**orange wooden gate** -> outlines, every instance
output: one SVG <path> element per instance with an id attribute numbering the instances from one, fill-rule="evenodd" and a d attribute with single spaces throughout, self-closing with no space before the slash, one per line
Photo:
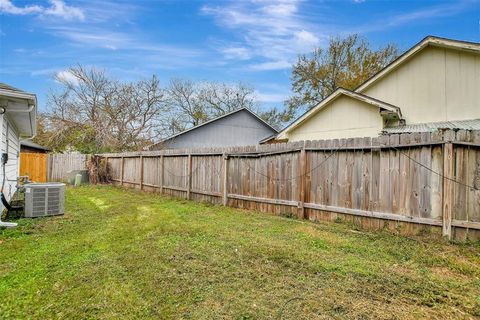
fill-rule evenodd
<path id="1" fill-rule="evenodd" d="M 43 153 L 36 153 L 20 152 L 20 176 L 29 176 L 30 181 L 39 182 L 47 182 L 47 154 Z"/>

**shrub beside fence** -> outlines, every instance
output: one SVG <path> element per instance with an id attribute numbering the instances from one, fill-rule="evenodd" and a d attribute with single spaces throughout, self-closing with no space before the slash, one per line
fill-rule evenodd
<path id="1" fill-rule="evenodd" d="M 480 131 L 448 131 L 443 132 L 400 134 L 371 138 L 338 139 L 228 148 L 179 150 L 167 150 L 151 152 L 106 154 L 98 155 L 105 158 L 111 180 L 118 184 L 148 191 L 156 191 L 198 201 L 204 201 L 236 207 L 263 211 L 281 215 L 293 215 L 303 219 L 318 220 L 346 219 L 365 228 L 376 229 L 385 228 L 399 230 L 406 234 L 429 232 L 460 240 L 480 238 Z"/>

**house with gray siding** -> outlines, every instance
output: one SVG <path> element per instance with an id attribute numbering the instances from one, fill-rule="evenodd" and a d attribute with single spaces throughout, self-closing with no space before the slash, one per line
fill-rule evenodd
<path id="1" fill-rule="evenodd" d="M 149 150 L 176 149 L 214 147 L 226 147 L 256 145 L 266 138 L 278 133 L 277 130 L 264 121 L 254 113 L 246 108 L 242 108 L 226 114 L 191 128 L 160 141 L 150 146 Z"/>

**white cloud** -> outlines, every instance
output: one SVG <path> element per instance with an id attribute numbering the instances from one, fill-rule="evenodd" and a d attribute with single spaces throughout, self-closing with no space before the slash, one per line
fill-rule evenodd
<path id="1" fill-rule="evenodd" d="M 295 1 L 290 1 L 292 2 L 279 3 L 268 5 L 261 8 L 261 10 L 267 14 L 267 15 L 284 16 L 290 16 L 298 11 L 297 4 L 296 5 Z"/>
<path id="2" fill-rule="evenodd" d="M 404 25 L 423 23 L 428 23 L 433 19 L 457 15 L 462 12 L 471 8 L 472 4 L 474 5 L 476 1 L 459 1 L 454 3 L 441 4 L 415 10 L 408 12 L 402 12 L 385 17 L 385 19 L 371 22 L 362 26 L 356 26 L 355 32 L 365 33 L 372 32 L 385 32 L 386 28 L 393 28 L 400 27 Z"/>
<path id="3" fill-rule="evenodd" d="M 62 37 L 70 41 L 73 46 L 85 49 L 99 48 L 118 51 L 118 58 L 125 58 L 134 55 L 138 55 L 133 59 L 137 60 L 140 55 L 143 60 L 155 57 L 155 61 L 163 61 L 168 60 L 180 62 L 183 60 L 189 60 L 203 55 L 204 51 L 199 49 L 188 47 L 170 45 L 157 43 L 148 39 L 137 33 L 119 32 L 93 26 L 76 27 L 56 26 L 52 26 L 48 28 L 49 32 L 57 36 Z M 200 62 L 196 61 L 197 65 Z"/>
<path id="4" fill-rule="evenodd" d="M 17 15 L 24 15 L 34 13 L 39 13 L 43 11 L 43 8 L 37 5 L 31 5 L 23 7 L 17 7 L 13 4 L 12 4 L 10 0 L 0 0 L 0 12 L 5 13 Z"/>
<path id="5" fill-rule="evenodd" d="M 301 46 L 315 46 L 319 44 L 319 38 L 314 35 L 314 34 L 310 32 L 305 30 L 300 30 L 302 31 L 296 32 L 294 34 L 297 41 Z"/>
<path id="6" fill-rule="evenodd" d="M 51 76 L 56 75 L 59 69 L 60 68 L 43 68 L 39 69 L 31 70 L 30 73 L 33 76 L 41 76 L 46 75 Z"/>
<path id="7" fill-rule="evenodd" d="M 285 69 L 291 66 L 299 53 L 308 52 L 320 44 L 321 40 L 329 38 L 325 28 L 320 28 L 318 22 L 312 24 L 308 17 L 300 13 L 300 7 L 301 1 L 293 0 L 276 1 L 270 0 L 263 1 L 253 0 L 249 2 L 247 1 L 230 2 L 222 6 L 204 6 L 201 11 L 204 14 L 213 16 L 218 24 L 223 27 L 234 31 L 235 45 L 226 46 L 227 49 L 231 47 L 240 47 L 248 49 L 242 51 L 248 53 L 250 59 L 260 59 L 266 62 L 253 65 L 249 69 L 259 71 Z M 228 58 L 235 56 L 223 48 L 219 50 Z M 242 55 L 238 55 L 237 59 L 241 59 Z"/>
<path id="8" fill-rule="evenodd" d="M 73 84 L 77 84 L 78 83 L 78 79 L 68 70 L 64 70 L 56 73 L 55 75 L 57 79 L 65 81 Z"/>
<path id="9" fill-rule="evenodd" d="M 465 8 L 461 3 L 457 3 L 453 5 L 442 5 L 430 7 L 429 8 L 400 14 L 392 17 L 391 18 L 388 24 L 390 26 L 397 26 L 407 24 L 413 21 L 419 21 L 424 19 L 428 19 L 446 16 L 456 15 L 457 13 Z"/>
<path id="10" fill-rule="evenodd" d="M 279 60 L 281 61 L 272 61 L 250 65 L 249 69 L 256 71 L 267 71 L 276 70 L 289 69 L 292 65 L 293 64 L 289 62 L 284 60 Z"/>
<path id="11" fill-rule="evenodd" d="M 285 91 L 285 93 L 266 93 L 256 92 L 256 96 L 259 101 L 265 103 L 283 103 L 287 98 L 288 91 Z"/>
<path id="12" fill-rule="evenodd" d="M 132 40 L 131 36 L 124 33 L 110 31 L 106 30 L 87 27 L 83 28 L 73 27 L 54 26 L 49 28 L 53 34 L 63 37 L 77 44 L 114 50 L 121 48 L 128 47 L 128 45 Z"/>
<path id="13" fill-rule="evenodd" d="M 69 20 L 75 19 L 84 20 L 85 18 L 84 14 L 82 10 L 76 7 L 71 6 L 67 6 L 62 0 L 50 0 L 50 2 L 52 6 L 50 7 L 45 9 L 44 14 L 49 15 L 60 17 Z"/>
<path id="14" fill-rule="evenodd" d="M 230 46 L 232 47 L 228 47 L 221 49 L 220 49 L 226 59 L 231 59 L 246 60 L 250 59 L 252 55 L 249 49 L 248 49 L 244 47 Z"/>
<path id="15" fill-rule="evenodd" d="M 45 7 L 37 5 L 29 5 L 22 7 L 15 6 L 10 0 L 0 0 L 0 13 L 3 13 L 17 15 L 21 15 L 36 14 L 44 16 L 51 16 L 60 17 L 66 20 L 74 20 L 72 19 L 84 20 L 85 16 L 83 12 L 80 8 L 75 7 L 66 5 L 63 0 L 49 0 L 50 7 Z"/>
<path id="16" fill-rule="evenodd" d="M 93 5 L 83 6 L 85 14 L 88 18 L 89 22 L 94 23 L 108 23 L 112 26 L 118 26 L 120 22 L 122 25 L 128 24 L 130 25 L 135 23 L 134 21 L 137 17 L 138 13 L 142 10 L 142 1 L 128 2 L 113 0 L 102 0 L 93 2 Z"/>

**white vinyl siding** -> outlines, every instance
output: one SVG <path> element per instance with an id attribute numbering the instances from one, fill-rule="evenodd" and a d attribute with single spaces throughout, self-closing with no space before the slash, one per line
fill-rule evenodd
<path id="1" fill-rule="evenodd" d="M 313 116 L 306 120 L 286 135 L 290 141 L 328 139 L 360 137 L 377 137 L 383 128 L 383 120 L 379 112 L 379 108 L 368 104 L 350 97 L 342 96 L 325 106 Z"/>
<path id="2" fill-rule="evenodd" d="M 18 175 L 19 169 L 19 137 L 17 132 L 15 128 L 12 124 L 8 119 L 8 116 L 2 114 L 1 122 L 2 122 L 1 126 L 2 130 L 0 147 L 1 153 L 8 152 L 8 161 L 5 168 L 6 176 L 5 186 L 4 189 L 4 193 L 8 201 L 12 197 L 16 190 L 16 180 Z M 0 170 L 0 184 L 3 179 L 3 170 Z"/>
<path id="3" fill-rule="evenodd" d="M 427 47 L 395 70 L 360 92 L 362 93 L 400 107 L 407 124 L 476 119 L 480 118 L 480 55 L 462 51 L 435 47 Z"/>

